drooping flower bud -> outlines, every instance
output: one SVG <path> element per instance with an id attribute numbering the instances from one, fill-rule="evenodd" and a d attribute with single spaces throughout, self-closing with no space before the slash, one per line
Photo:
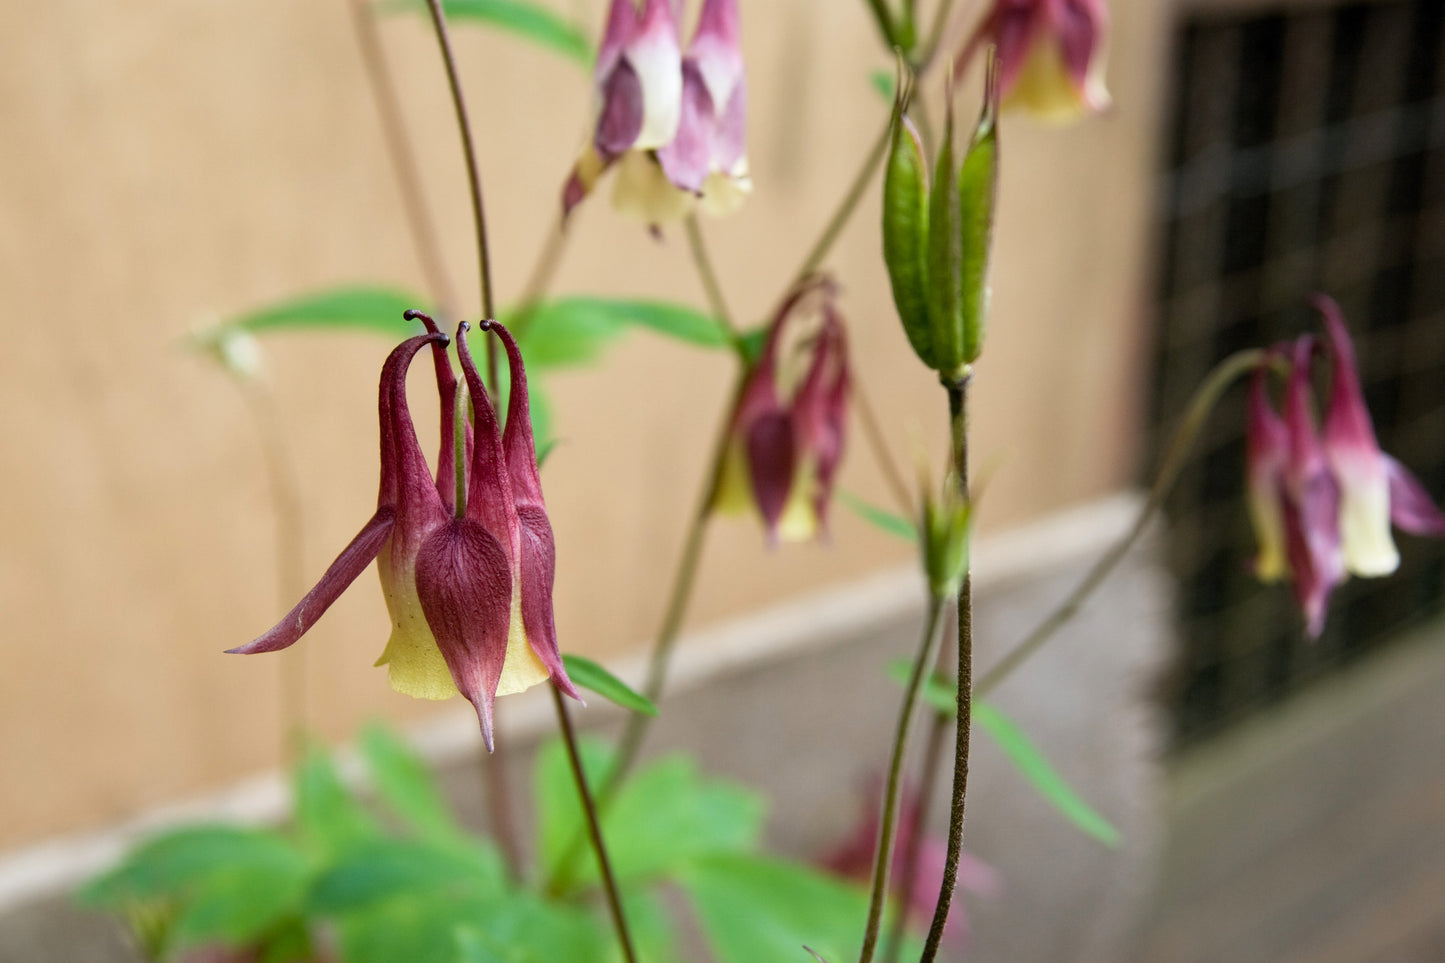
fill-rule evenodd
<path id="1" fill-rule="evenodd" d="M 1003 107 L 1019 107 L 1048 122 L 1067 122 L 1087 113 L 1103 111 L 1111 102 L 1103 78 L 1109 17 L 1105 0 L 993 0 L 992 7 L 955 59 L 955 76 L 962 76 L 970 60 L 985 45 L 995 46 L 1000 60 Z"/>
<path id="2" fill-rule="evenodd" d="M 713 509 L 728 514 L 756 512 L 761 518 L 771 540 L 803 541 L 825 532 L 834 479 L 844 449 L 849 386 L 846 335 L 834 302 L 836 291 L 828 280 L 811 279 L 789 297 L 772 323 L 760 355 L 746 374 L 730 421 L 730 437 L 713 498 Z"/>
<path id="3" fill-rule="evenodd" d="M 493 699 L 548 680 L 573 698 L 578 696 L 562 665 L 552 624 L 553 550 L 538 480 L 527 408 L 526 378 L 515 343 L 500 325 L 483 321 L 483 330 L 496 329 L 508 350 L 513 386 L 505 435 L 461 336 L 457 346 L 472 397 L 475 416 L 467 445 L 467 500 L 461 511 L 444 493 L 453 491 L 454 479 L 430 476 L 409 414 L 405 390 L 406 371 L 415 354 L 427 344 L 444 348 L 447 340 L 423 314 L 407 312 L 424 320 L 430 333 L 407 340 L 391 353 L 383 368 L 379 396 L 381 467 L 377 512 L 301 602 L 268 632 L 232 652 L 247 654 L 275 651 L 294 645 L 375 557 L 393 629 L 378 665 L 387 664 L 393 689 L 416 697 L 442 700 L 460 693 L 475 705 L 484 741 L 491 748 Z M 444 354 L 438 353 L 436 366 L 443 416 L 443 452 L 453 442 L 448 415 L 453 412 L 455 378 Z M 455 469 L 453 458 L 443 457 L 438 468 Z"/>

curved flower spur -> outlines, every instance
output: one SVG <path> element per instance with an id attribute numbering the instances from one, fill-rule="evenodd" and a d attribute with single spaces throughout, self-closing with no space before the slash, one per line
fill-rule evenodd
<path id="1" fill-rule="evenodd" d="M 485 744 L 492 749 L 494 697 L 519 692 L 549 679 L 563 692 L 581 701 L 563 666 L 556 639 L 553 608 L 555 547 L 543 500 L 530 420 L 526 377 L 517 343 L 502 324 L 482 320 L 480 330 L 496 332 L 507 352 L 512 383 L 505 430 L 501 430 L 466 343 L 467 321 L 458 326 L 457 349 L 475 413 L 463 448 L 468 482 L 464 504 L 455 504 L 451 474 L 455 467 L 451 417 L 455 414 L 456 380 L 445 352 L 449 340 L 424 313 L 409 311 L 406 318 L 423 321 L 429 333 L 408 339 L 393 350 L 383 366 L 379 389 L 381 471 L 377 511 L 306 596 L 274 627 L 248 644 L 228 651 L 244 654 L 277 651 L 295 643 L 375 558 L 393 629 L 377 665 L 387 664 L 392 688 L 418 698 L 446 699 L 460 692 L 475 706 Z M 405 378 L 412 358 L 427 344 L 433 348 L 442 412 L 443 438 L 436 479 L 429 474 L 406 403 Z"/>

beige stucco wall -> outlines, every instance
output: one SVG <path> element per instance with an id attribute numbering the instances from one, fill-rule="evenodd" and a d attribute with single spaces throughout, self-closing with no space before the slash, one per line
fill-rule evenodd
<path id="1" fill-rule="evenodd" d="M 95 0 L 0 4 L 0 66 L 0 288 L 9 311 L 0 359 L 0 648 L 0 850 L 102 823 L 274 764 L 279 737 L 278 659 L 223 656 L 278 617 L 273 523 L 256 431 L 234 387 L 176 344 L 196 324 L 320 286 L 369 279 L 422 288 L 342 0 L 112 3 Z M 1008 120 L 993 330 L 976 391 L 976 463 L 994 468 L 983 523 L 994 528 L 1119 487 L 1133 466 L 1150 174 L 1163 4 L 1120 0 L 1110 74 L 1118 108 L 1107 118 L 1061 132 Z M 550 379 L 563 443 L 544 476 L 560 550 L 557 605 L 564 648 L 609 656 L 639 645 L 653 630 L 731 372 L 725 359 L 636 334 L 599 369 Z M 707 227 L 735 312 L 756 320 L 774 301 L 882 122 L 885 109 L 865 79 L 882 65 L 861 4 L 831 0 L 755 0 L 743 3 L 754 108 L 750 142 L 757 192 L 741 215 Z M 587 115 L 588 85 L 579 71 L 521 45 L 469 30 L 457 38 L 479 130 L 501 300 L 516 292 L 544 236 Z M 306 573 L 316 576 L 372 510 L 376 480 L 375 377 L 389 345 L 363 335 L 273 337 L 267 344 L 271 375 L 306 499 Z M 768 552 L 750 524 L 723 523 L 710 542 L 691 625 L 721 619 L 799 591 L 905 561 L 908 550 L 839 511 L 833 545 Z M 942 434 L 943 397 L 898 333 L 879 260 L 874 194 L 831 260 L 842 279 L 861 378 L 909 459 L 908 433 Z M 452 711 L 393 695 L 372 665 L 387 628 L 375 577 L 367 573 L 304 641 L 311 719 L 325 736 L 342 738 L 365 716 Z M 419 19 L 388 23 L 385 36 L 454 271 L 467 292 L 474 287 L 470 224 L 458 146 L 432 41 Z M 595 202 L 582 211 L 557 287 L 701 301 L 680 232 L 656 243 Z M 856 432 L 842 484 L 882 502 L 885 489 Z M 414 401 L 428 451 L 433 422 L 419 364 Z M 595 23 L 602 2 L 575 3 Z"/>

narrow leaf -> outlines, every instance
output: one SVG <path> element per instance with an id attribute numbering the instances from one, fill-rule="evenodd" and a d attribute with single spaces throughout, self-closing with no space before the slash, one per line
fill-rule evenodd
<path id="1" fill-rule="evenodd" d="M 523 315 L 514 315 L 524 356 L 529 364 L 550 367 L 584 364 L 593 360 L 608 341 L 622 334 L 630 327 L 641 327 L 685 343 L 707 348 L 728 348 L 732 342 L 720 321 L 705 313 L 679 304 L 641 299 L 613 299 L 575 295 L 530 306 Z"/>
<path id="2" fill-rule="evenodd" d="M 422 328 L 418 322 L 404 320 L 403 315 L 407 309 L 427 309 L 425 298 L 398 289 L 362 286 L 345 286 L 303 295 L 246 313 L 198 335 L 197 339 L 207 344 L 228 334 L 243 331 L 253 334 L 265 332 L 303 330 L 347 330 L 371 332 L 397 342 L 420 332 Z"/>
<path id="3" fill-rule="evenodd" d="M 658 715 L 658 709 L 653 702 L 634 690 L 597 662 L 578 655 L 568 654 L 563 657 L 564 665 L 569 676 L 574 683 L 595 692 L 612 702 L 626 709 L 654 717 Z"/>
<path id="4" fill-rule="evenodd" d="M 486 25 L 515 34 L 562 55 L 585 68 L 591 68 L 594 53 L 587 36 L 575 25 L 544 6 L 524 0 L 443 0 L 443 10 L 449 19 Z M 425 4 L 416 0 L 396 0 L 383 5 L 383 10 L 426 10 Z"/>
<path id="5" fill-rule="evenodd" d="M 1014 723 L 988 703 L 976 702 L 973 708 L 973 719 L 987 731 L 1018 769 L 1044 798 L 1054 805 L 1057 810 L 1086 833 L 1108 846 L 1118 846 L 1120 839 L 1117 829 L 1078 796 L 1040 751 Z"/>
<path id="6" fill-rule="evenodd" d="M 906 518 L 870 503 L 846 490 L 839 489 L 835 492 L 842 503 L 861 518 L 882 530 L 903 540 L 916 544 L 918 537 L 917 530 L 913 523 Z"/>

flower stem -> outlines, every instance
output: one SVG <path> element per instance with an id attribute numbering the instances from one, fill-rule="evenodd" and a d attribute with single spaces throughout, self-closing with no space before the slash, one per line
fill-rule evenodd
<path id="1" fill-rule="evenodd" d="M 795 288 L 818 269 L 843 231 L 866 191 L 887 150 L 891 125 L 891 120 L 885 124 L 842 200 L 797 272 L 788 290 Z"/>
<path id="2" fill-rule="evenodd" d="M 929 730 L 923 753 L 923 762 L 918 788 L 918 800 L 915 821 L 915 831 L 909 838 L 899 867 L 901 878 L 897 901 L 900 911 L 894 916 L 888 934 L 883 957 L 884 963 L 896 963 L 902 947 L 902 939 L 915 892 L 917 870 L 939 769 L 948 716 L 935 710 L 931 715 Z M 940 645 L 937 662 L 941 663 L 946 656 L 945 648 Z"/>
<path id="3" fill-rule="evenodd" d="M 1057 630 L 1067 623 L 1135 545 L 1172 489 L 1187 456 L 1219 399 L 1235 380 L 1251 371 L 1264 361 L 1266 355 L 1258 350 L 1246 350 L 1227 357 L 1214 368 L 1192 397 L 1183 417 L 1164 454 L 1154 482 L 1136 520 L 1125 535 L 1099 559 L 1065 600 L 982 676 L 974 687 L 974 694 L 981 698 L 989 693 L 1051 638 Z"/>
<path id="4" fill-rule="evenodd" d="M 899 509 L 909 518 L 913 518 L 915 510 L 911 494 L 901 472 L 893 458 L 876 412 L 869 400 L 857 371 L 851 371 L 851 389 L 853 403 L 862 424 L 865 436 Z"/>
<path id="5" fill-rule="evenodd" d="M 561 693 L 555 686 L 551 686 L 551 693 L 572 772 L 585 817 L 592 846 L 598 860 L 605 894 L 624 959 L 629 963 L 637 963 L 631 936 L 621 902 L 620 895 L 602 834 L 597 809 L 588 785 L 569 711 Z"/>
<path id="6" fill-rule="evenodd" d="M 459 75 L 440 0 L 427 0 L 427 2 L 447 76 L 466 163 L 474 224 L 476 229 L 480 294 L 483 316 L 488 319 L 495 319 L 487 233 L 479 167 Z M 495 400 L 498 396 L 499 372 L 496 339 L 487 338 L 487 367 L 488 387 Z"/>
<path id="7" fill-rule="evenodd" d="M 685 225 L 691 256 L 704 289 L 711 310 L 726 330 L 735 349 L 740 349 L 741 341 L 725 300 L 702 234 L 700 224 L 695 213 L 689 213 L 685 219 Z"/>
<path id="8" fill-rule="evenodd" d="M 287 442 L 282 419 L 274 397 L 264 381 L 257 377 L 227 366 L 227 370 L 239 388 L 255 423 L 262 446 L 276 523 L 277 583 L 279 594 L 283 602 L 305 592 L 303 565 L 303 506 L 294 457 Z M 295 761 L 303 751 L 307 726 L 305 653 L 299 646 L 283 654 L 280 663 L 281 759 Z"/>
<path id="9" fill-rule="evenodd" d="M 956 702 L 956 737 L 951 810 L 943 879 L 938 899 L 920 963 L 931 963 L 937 955 L 954 893 L 961 850 L 969 765 L 972 695 L 972 605 L 971 570 L 966 572 L 958 593 L 958 678 Z M 956 483 L 964 497 L 968 494 L 967 394 L 970 374 L 966 372 L 962 378 L 946 385 L 949 402 L 952 450 Z"/>
<path id="10" fill-rule="evenodd" d="M 945 599 L 936 596 L 930 598 L 924 629 L 900 707 L 891 754 L 874 863 L 868 918 L 859 963 L 871 963 L 879 936 L 883 910 L 887 895 L 889 870 L 891 865 L 901 785 L 901 775 L 912 719 L 924 681 L 931 669 L 941 617 L 945 607 Z"/>
<path id="11" fill-rule="evenodd" d="M 418 167 L 405 126 L 399 102 L 377 30 L 373 5 L 363 0 L 348 0 L 358 45 L 383 131 L 383 139 L 390 157 L 410 232 L 427 285 L 443 317 L 455 321 L 457 298 L 443 258 L 436 228 L 425 199 Z"/>
<path id="12" fill-rule="evenodd" d="M 890 47 L 896 44 L 895 29 L 892 16 L 886 5 L 885 0 L 867 0 L 868 5 L 884 41 Z"/>

